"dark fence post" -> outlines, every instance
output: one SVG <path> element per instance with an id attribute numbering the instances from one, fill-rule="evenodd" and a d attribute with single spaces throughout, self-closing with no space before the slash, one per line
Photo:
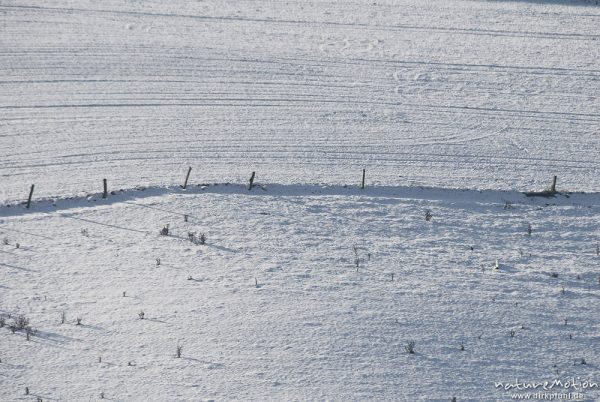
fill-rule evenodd
<path id="1" fill-rule="evenodd" d="M 32 184 L 30 189 L 30 193 L 29 194 L 27 203 L 26 208 L 29 209 L 30 207 L 31 202 L 33 193 L 34 191 L 34 184 Z"/>
<path id="2" fill-rule="evenodd" d="M 364 189 L 365 185 L 365 181 L 366 169 L 363 169 L 362 174 L 362 180 L 361 189 Z"/>
<path id="3" fill-rule="evenodd" d="M 251 190 L 253 186 L 253 182 L 255 177 L 255 172 L 253 171 L 249 181 L 249 185 L 248 190 Z"/>
<path id="4" fill-rule="evenodd" d="M 188 181 L 192 168 L 193 167 L 189 167 L 185 180 L 183 187 L 183 189 L 186 189 Z"/>
<path id="5" fill-rule="evenodd" d="M 103 180 L 103 197 L 101 198 L 107 198 L 107 180 L 105 177 Z"/>

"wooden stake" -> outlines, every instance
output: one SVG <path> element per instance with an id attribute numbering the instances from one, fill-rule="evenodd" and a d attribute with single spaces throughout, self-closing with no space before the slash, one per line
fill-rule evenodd
<path id="1" fill-rule="evenodd" d="M 34 184 L 32 184 L 31 187 L 26 207 L 28 210 L 30 207 L 31 201 L 34 190 Z"/>
<path id="2" fill-rule="evenodd" d="M 361 189 L 364 189 L 365 185 L 365 181 L 366 169 L 363 169 L 362 174 L 362 180 Z"/>
<path id="3" fill-rule="evenodd" d="M 101 198 L 107 198 L 107 179 L 103 179 L 103 197 Z"/>
<path id="4" fill-rule="evenodd" d="M 185 180 L 183 187 L 183 189 L 186 189 L 188 181 L 192 168 L 193 167 L 189 167 Z"/>
<path id="5" fill-rule="evenodd" d="M 251 190 L 253 186 L 253 182 L 255 177 L 255 173 L 253 170 L 251 177 L 249 181 L 249 185 L 248 190 Z"/>
<path id="6" fill-rule="evenodd" d="M 550 189 L 551 192 L 554 193 L 556 192 L 556 188 L 557 176 L 554 176 L 553 178 L 553 182 Z"/>
<path id="7" fill-rule="evenodd" d="M 391 281 L 394 281 L 394 273 L 391 273 Z"/>

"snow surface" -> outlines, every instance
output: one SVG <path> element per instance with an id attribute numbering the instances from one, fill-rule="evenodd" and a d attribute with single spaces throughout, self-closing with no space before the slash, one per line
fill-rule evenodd
<path id="1" fill-rule="evenodd" d="M 0 331 L 0 400 L 117 401 L 283 400 L 509 401 L 511 397 L 494 384 L 575 379 L 600 383 L 599 168 L 600 8 L 588 2 L 558 1 L 181 1 L 1 0 L 0 11 L 0 315 L 7 323 Z M 519 191 L 543 189 L 558 174 L 558 190 L 575 191 L 550 198 L 527 198 Z M 28 317 L 35 331 L 28 342 L 23 331 L 10 332 L 8 326 L 19 313 Z M 205 246 L 188 241 L 189 231 L 208 236 Z M 583 390 L 585 402 L 600 400 L 599 389 Z M 242 184 L 256 170 L 258 184 L 251 192 Z M 22 205 L 32 183 L 36 185 L 31 209 Z M 179 188 L 189 165 L 193 167 L 188 190 Z M 367 189 L 358 189 L 361 171 L 367 168 Z M 111 194 L 101 199 L 102 179 L 107 177 Z M 409 341 L 415 341 L 415 355 L 404 350 Z M 183 346 L 181 358 L 175 358 L 176 346 Z M 158 232 L 169 223 L 170 236 Z"/>
<path id="2" fill-rule="evenodd" d="M 599 191 L 600 181 L 598 154 L 600 119 L 600 8 L 580 1 L 459 1 L 455 0 L 357 1 L 180 1 L 4 0 L 0 4 L 0 201 L 22 200 L 33 183 L 39 196 L 73 195 L 98 190 L 104 177 L 115 188 L 180 184 L 188 165 L 193 166 L 195 181 L 241 182 L 255 169 L 266 182 L 290 184 L 322 183 L 348 184 L 365 165 L 373 182 L 388 185 L 422 185 L 439 187 L 526 190 L 545 186 L 554 174 L 572 191 Z"/>
<path id="3" fill-rule="evenodd" d="M 0 329 L 0 400 L 32 400 L 22 395 L 26 386 L 45 400 L 98 400 L 101 393 L 112 400 L 190 401 L 195 400 L 387 400 L 482 401 L 509 400 L 507 394 L 495 388 L 495 382 L 532 381 L 578 378 L 599 382 L 600 327 L 596 316 L 600 308 L 600 290 L 597 252 L 599 195 L 574 195 L 545 200 L 514 193 L 407 188 L 370 188 L 259 186 L 250 191 L 240 185 L 214 185 L 190 190 L 160 189 L 121 193 L 106 200 L 97 197 L 36 203 L 28 213 L 22 205 L 1 208 L 0 236 L 10 244 L 0 246 L 1 314 L 25 314 L 38 332 L 28 343 L 23 333 Z M 206 234 L 206 245 L 196 245 L 187 240 L 189 231 Z M 406 354 L 404 347 L 410 339 L 416 341 L 416 355 Z M 600 389 L 585 391 L 586 401 L 598 400 Z M 170 236 L 159 236 L 159 230 L 169 223 Z M 176 345 L 183 345 L 182 358 L 175 358 Z M 354 246 L 360 259 L 357 273 Z M 68 323 L 59 324 L 64 310 Z M 425 221 L 425 211 L 431 211 L 432 219 Z"/>

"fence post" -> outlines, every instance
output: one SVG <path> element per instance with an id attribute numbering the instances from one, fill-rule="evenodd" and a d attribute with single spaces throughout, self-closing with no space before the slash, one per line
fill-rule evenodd
<path id="1" fill-rule="evenodd" d="M 253 186 L 253 182 L 255 177 L 255 172 L 253 171 L 249 181 L 249 185 L 248 190 L 251 190 Z"/>
<path id="2" fill-rule="evenodd" d="M 365 185 L 365 181 L 366 169 L 363 169 L 362 174 L 362 180 L 361 189 L 364 189 Z"/>
<path id="3" fill-rule="evenodd" d="M 101 198 L 107 198 L 107 180 L 105 177 L 103 180 L 103 197 Z"/>
<path id="4" fill-rule="evenodd" d="M 553 178 L 553 183 L 552 183 L 550 191 L 553 193 L 557 192 L 556 191 L 556 186 L 557 178 L 556 174 Z"/>
<path id="5" fill-rule="evenodd" d="M 34 191 L 34 184 L 32 184 L 30 189 L 30 193 L 29 194 L 27 203 L 26 208 L 29 209 L 30 207 L 31 202 L 33 193 Z"/>
<path id="6" fill-rule="evenodd" d="M 189 167 L 185 180 L 183 187 L 183 189 L 186 189 L 188 181 L 192 168 L 193 167 Z"/>

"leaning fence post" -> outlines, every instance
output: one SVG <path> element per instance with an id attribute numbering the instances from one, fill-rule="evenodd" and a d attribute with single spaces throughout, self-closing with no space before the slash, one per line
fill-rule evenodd
<path id="1" fill-rule="evenodd" d="M 27 203 L 26 208 L 29 209 L 30 207 L 31 202 L 33 193 L 34 191 L 34 184 L 32 184 L 30 189 L 30 193 L 29 194 Z"/>
<path id="2" fill-rule="evenodd" d="M 185 180 L 183 187 L 183 189 L 186 189 L 188 181 L 192 168 L 193 167 L 189 167 Z"/>
<path id="3" fill-rule="evenodd" d="M 248 190 L 251 190 L 253 186 L 253 182 L 255 177 L 255 172 L 253 171 L 252 173 L 249 181 L 249 185 Z"/>
<path id="4" fill-rule="evenodd" d="M 105 177 L 103 180 L 103 197 L 101 198 L 107 198 L 107 180 Z"/>
<path id="5" fill-rule="evenodd" d="M 363 169 L 362 174 L 362 180 L 361 189 L 364 189 L 365 185 L 365 181 L 366 169 Z"/>
<path id="6" fill-rule="evenodd" d="M 556 174 L 553 178 L 553 183 L 552 183 L 550 191 L 553 193 L 557 192 L 556 191 L 556 186 L 557 178 Z"/>

